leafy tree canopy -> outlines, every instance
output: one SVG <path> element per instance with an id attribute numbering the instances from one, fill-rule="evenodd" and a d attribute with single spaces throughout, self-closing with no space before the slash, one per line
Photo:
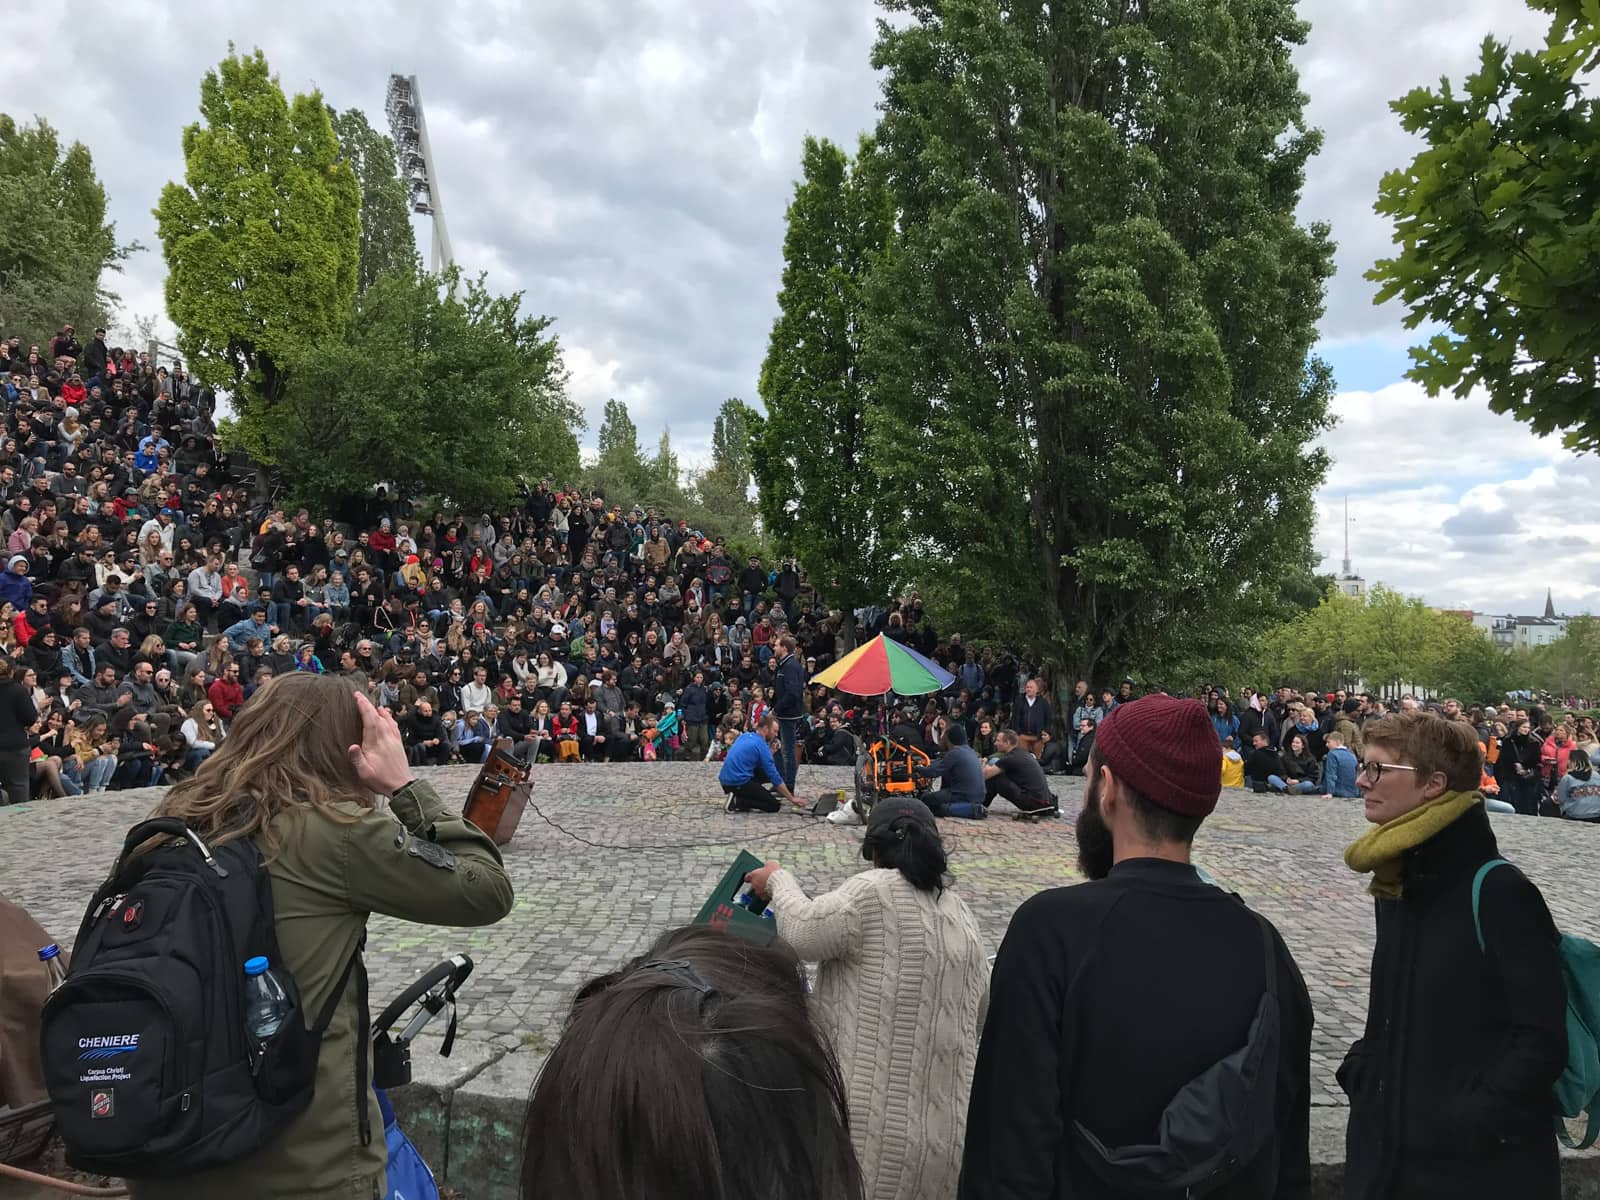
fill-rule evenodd
<path id="1" fill-rule="evenodd" d="M 287 362 L 289 386 L 269 421 L 242 419 L 224 434 L 237 436 L 255 457 L 280 469 L 297 498 L 330 506 L 386 482 L 408 496 L 430 495 L 467 508 L 503 503 L 523 478 L 569 478 L 578 472 L 577 430 L 583 417 L 564 392 L 566 377 L 557 340 L 547 333 L 550 319 L 521 314 L 522 295 L 492 296 L 480 280 L 463 282 L 454 269 L 441 277 L 408 272 L 382 274 L 355 302 L 344 332 L 310 345 Z"/>
<path id="2" fill-rule="evenodd" d="M 366 291 L 382 273 L 415 271 L 419 268 L 406 188 L 398 173 L 393 140 L 374 129 L 361 109 L 351 108 L 333 116 L 334 129 L 339 142 L 341 156 L 354 170 L 360 189 L 360 228 L 357 291 Z"/>
<path id="3" fill-rule="evenodd" d="M 164 186 L 155 213 L 168 271 L 165 288 L 168 314 L 178 328 L 180 349 L 198 379 L 231 390 L 249 441 L 264 445 L 271 431 L 247 429 L 286 394 L 288 364 L 342 332 L 356 288 L 361 233 L 360 188 L 351 165 L 343 160 L 327 109 L 318 93 L 287 98 L 260 51 L 244 57 L 231 52 L 201 83 L 201 120 L 184 130 L 185 179 Z"/>
<path id="4" fill-rule="evenodd" d="M 1544 48 L 1514 53 L 1491 37 L 1483 42 L 1478 70 L 1457 91 L 1446 78 L 1434 90 L 1419 88 L 1392 104 L 1404 127 L 1427 144 L 1410 164 L 1383 177 L 1376 211 L 1394 220 L 1397 255 L 1378 262 L 1367 276 L 1380 284 L 1377 303 L 1399 297 L 1408 307 L 1407 326 L 1440 325 L 1445 330 L 1410 352 L 1414 365 L 1407 375 L 1435 394 L 1447 389 L 1462 397 L 1481 385 L 1495 412 L 1510 413 L 1542 434 L 1564 429 L 1566 445 L 1576 450 L 1600 450 L 1600 387 L 1596 377 L 1600 340 L 1600 245 L 1595 214 L 1600 205 L 1600 107 L 1585 76 L 1600 62 L 1600 6 L 1576 0 L 1536 0 L 1534 7 L 1553 13 Z"/>
<path id="5" fill-rule="evenodd" d="M 1313 492 L 1327 465 L 1313 440 L 1327 424 L 1330 373 L 1311 356 L 1333 251 L 1324 226 L 1300 226 L 1295 215 L 1306 162 L 1320 141 L 1305 125 L 1292 52 L 1306 37 L 1290 0 L 1168 0 L 1164 3 L 884 0 L 896 19 L 882 23 L 873 61 L 885 74 L 876 150 L 898 220 L 896 237 L 868 274 L 864 356 L 872 395 L 867 420 L 877 484 L 907 524 L 906 559 L 965 610 L 991 616 L 1026 634 L 1019 644 L 1062 669 L 1091 677 L 1214 656 L 1216 636 L 1263 628 L 1279 608 L 1278 581 L 1300 567 L 1311 530 Z"/>
<path id="6" fill-rule="evenodd" d="M 890 582 L 900 544 L 897 512 L 883 503 L 868 440 L 869 377 L 862 350 L 867 320 L 863 288 L 875 260 L 888 246 L 896 218 L 872 140 L 863 139 L 855 161 L 831 142 L 808 137 L 804 148 L 801 178 L 788 211 L 782 291 L 759 383 L 766 419 L 752 428 L 749 462 L 757 485 L 762 525 L 782 550 L 799 558 L 829 597 L 847 609 L 881 599 Z M 721 454 L 738 471 L 734 438 Z"/>
<path id="7" fill-rule="evenodd" d="M 96 326 L 106 326 L 116 297 L 104 288 L 104 272 L 116 269 L 136 245 L 118 246 L 113 223 L 106 221 L 106 195 L 94 172 L 90 152 L 79 142 L 63 147 L 56 131 L 41 118 L 20 127 L 12 116 L 0 112 L 0 268 L 0 333 L 42 345 L 66 321 L 74 324 L 83 338 Z"/>

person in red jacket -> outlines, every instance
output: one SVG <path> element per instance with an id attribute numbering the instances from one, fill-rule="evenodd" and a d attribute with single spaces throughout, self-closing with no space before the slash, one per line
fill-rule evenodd
<path id="1" fill-rule="evenodd" d="M 552 720 L 551 724 L 557 752 L 557 761 L 581 762 L 581 744 L 579 736 L 579 721 L 577 715 L 572 711 L 570 703 L 563 701 L 557 714 Z"/>
<path id="2" fill-rule="evenodd" d="M 1554 726 L 1551 736 L 1544 741 L 1541 748 L 1541 772 L 1547 792 L 1552 791 L 1567 773 L 1569 757 L 1575 745 L 1568 726 L 1562 721 Z"/>
<path id="3" fill-rule="evenodd" d="M 212 683 L 207 691 L 207 695 L 215 710 L 217 716 L 225 721 L 231 720 L 237 711 L 244 704 L 244 690 L 239 680 L 240 672 L 238 664 L 230 661 L 224 669 L 223 674 Z"/>

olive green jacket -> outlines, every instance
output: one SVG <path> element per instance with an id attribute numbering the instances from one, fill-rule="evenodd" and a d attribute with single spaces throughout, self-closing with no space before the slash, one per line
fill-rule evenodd
<path id="1" fill-rule="evenodd" d="M 326 1004 L 363 937 L 369 912 L 432 925 L 477 926 L 495 923 L 510 911 L 514 893 L 494 842 L 445 803 L 430 784 L 419 779 L 394 795 L 387 813 L 349 803 L 338 806 L 349 822 L 336 822 L 306 808 L 282 814 L 272 824 L 282 848 L 269 864 L 279 949 L 301 992 L 308 1025 Z M 367 1200 L 384 1195 L 385 1146 L 382 1122 L 370 1082 L 370 1061 L 358 1095 L 367 1112 L 372 1139 L 364 1146 L 359 1129 L 356 1066 L 358 1023 L 358 972 L 346 986 L 321 1044 L 313 1101 L 284 1134 L 257 1154 L 215 1172 L 133 1185 L 136 1200 L 219 1197 L 229 1200 Z"/>

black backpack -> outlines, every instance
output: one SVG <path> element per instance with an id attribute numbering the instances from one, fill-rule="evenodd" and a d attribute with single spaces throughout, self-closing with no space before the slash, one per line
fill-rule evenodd
<path id="1" fill-rule="evenodd" d="M 235 840 L 212 851 L 182 820 L 158 817 L 131 829 L 111 875 L 95 894 L 79 930 L 67 979 L 47 1000 L 42 1019 L 42 1054 L 46 1083 L 69 1164 L 81 1170 L 133 1179 L 182 1176 L 242 1159 L 274 1139 L 311 1101 L 320 1042 L 353 969 L 364 992 L 359 950 L 352 956 L 334 992 L 308 1031 L 297 986 L 278 953 L 269 875 L 259 848 L 250 840 Z M 245 1030 L 245 960 L 265 955 L 293 1007 L 278 1033 L 261 1045 Z M 135 856 L 132 850 L 157 836 L 163 844 Z M 358 1046 L 366 1046 L 366 1028 L 358 1032 Z"/>
<path id="2" fill-rule="evenodd" d="M 1244 1046 L 1211 1066 L 1182 1087 L 1161 1115 L 1152 1143 L 1109 1148 L 1080 1122 L 1073 1122 L 1072 1136 L 1076 1148 L 1096 1176 L 1124 1196 L 1196 1199 L 1218 1190 L 1252 1164 L 1273 1138 L 1277 1125 L 1277 1075 L 1282 1032 L 1275 942 L 1270 925 L 1255 913 L 1265 959 L 1266 983 Z"/>

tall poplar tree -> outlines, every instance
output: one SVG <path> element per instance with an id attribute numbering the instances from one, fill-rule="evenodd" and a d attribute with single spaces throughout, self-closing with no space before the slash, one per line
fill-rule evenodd
<path id="1" fill-rule="evenodd" d="M 394 141 L 373 128 L 362 110 L 352 107 L 332 116 L 342 159 L 351 165 L 360 188 L 360 227 L 357 290 L 364 293 L 383 273 L 415 273 L 419 266 L 405 185 L 398 174 Z"/>
<path id="2" fill-rule="evenodd" d="M 244 441 L 260 440 L 251 424 L 267 420 L 288 389 L 287 365 L 315 343 L 342 332 L 351 315 L 359 262 L 360 191 L 354 172 L 342 155 L 320 93 L 287 97 L 260 50 L 244 55 L 231 53 L 202 79 L 199 121 L 183 130 L 184 180 L 164 186 L 155 213 L 168 271 L 165 288 L 168 315 L 177 327 L 185 361 L 203 382 L 231 389 Z"/>
<path id="3" fill-rule="evenodd" d="M 863 289 L 868 273 L 890 240 L 895 215 L 870 138 L 862 141 L 855 161 L 828 140 L 806 139 L 801 178 L 788 211 L 782 291 L 758 388 L 767 413 L 752 441 L 751 460 L 764 530 L 783 553 L 795 555 L 825 597 L 846 610 L 883 599 L 898 548 L 899 524 L 879 503 L 880 491 L 868 460 L 867 413 L 871 384 L 861 350 L 865 319 Z"/>
<path id="4" fill-rule="evenodd" d="M 1308 32 L 1285 0 L 882 0 L 895 19 L 882 23 L 873 61 L 885 73 L 877 145 L 899 220 L 894 245 L 870 276 L 866 347 L 873 466 L 892 506 L 908 519 L 908 549 L 972 625 L 1012 632 L 1057 668 L 1096 678 L 1218 651 L 1269 609 L 1278 578 L 1302 559 L 1312 525 L 1312 494 L 1327 465 L 1312 441 L 1327 422 L 1330 372 L 1311 355 L 1333 251 L 1325 227 L 1296 222 L 1305 165 L 1320 141 L 1306 126 L 1292 53 Z"/>

